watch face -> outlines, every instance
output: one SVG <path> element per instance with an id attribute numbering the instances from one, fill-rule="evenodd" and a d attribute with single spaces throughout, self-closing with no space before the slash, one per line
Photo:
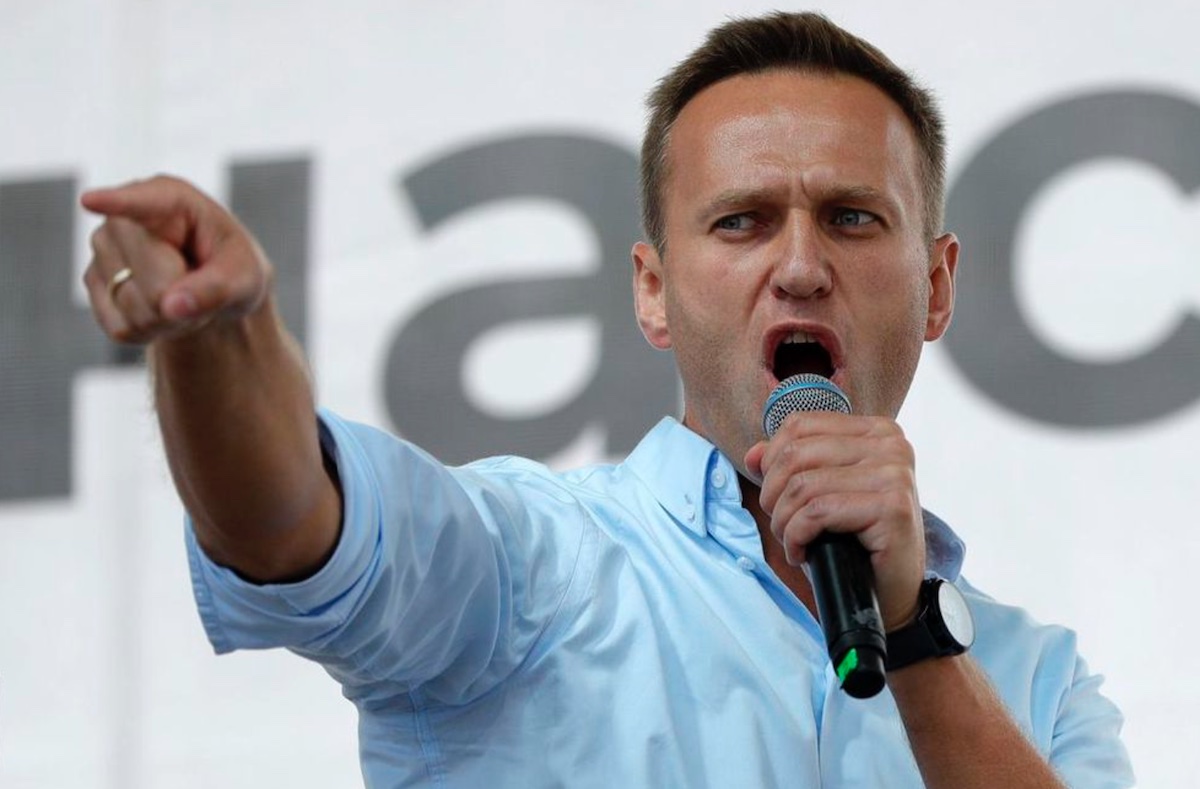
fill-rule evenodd
<path id="1" fill-rule="evenodd" d="M 973 620 L 965 599 L 956 587 L 948 582 L 942 582 L 938 588 L 938 605 L 945 625 L 950 635 L 961 645 L 965 648 L 970 648 L 976 635 Z"/>

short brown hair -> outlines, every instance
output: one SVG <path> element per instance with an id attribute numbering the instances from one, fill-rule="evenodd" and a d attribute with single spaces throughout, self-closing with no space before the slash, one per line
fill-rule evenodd
<path id="1" fill-rule="evenodd" d="M 732 76 L 782 69 L 857 76 L 877 86 L 900 106 L 913 127 L 921 156 L 921 179 L 924 202 L 924 233 L 931 242 L 942 226 L 945 171 L 945 125 L 933 95 L 871 44 L 851 34 L 819 14 L 778 12 L 757 18 L 734 19 L 711 31 L 703 45 L 662 78 L 647 98 L 649 117 L 642 147 L 641 168 L 642 221 L 647 240 L 662 254 L 665 250 L 665 223 L 663 215 L 663 187 L 668 174 L 667 149 L 671 128 L 686 104 L 708 86 Z"/>

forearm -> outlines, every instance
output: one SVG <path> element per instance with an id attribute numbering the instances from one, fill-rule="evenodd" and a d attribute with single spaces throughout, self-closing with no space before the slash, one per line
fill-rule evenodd
<path id="1" fill-rule="evenodd" d="M 340 521 L 340 496 L 323 463 L 318 439 L 313 396 L 305 362 L 296 344 L 279 321 L 271 299 L 260 308 L 235 321 L 216 321 L 201 331 L 178 338 L 159 338 L 149 349 L 158 414 L 171 471 L 182 500 L 191 515 L 198 541 L 213 559 L 256 581 L 278 581 L 301 578 L 320 568 L 335 547 Z"/>
<path id="2" fill-rule="evenodd" d="M 1006 789 L 1062 789 L 1063 785 L 1046 762 L 1015 724 L 978 665 L 967 655 L 957 657 L 927 660 L 890 673 L 888 683 L 901 715 L 915 757 L 928 789 L 964 789 L 1002 787 Z"/>

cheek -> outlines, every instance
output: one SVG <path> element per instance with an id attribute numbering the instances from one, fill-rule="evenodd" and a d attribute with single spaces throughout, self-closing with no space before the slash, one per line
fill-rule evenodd
<path id="1" fill-rule="evenodd" d="M 679 313 L 685 313 L 694 325 L 723 323 L 732 324 L 745 319 L 755 297 L 756 287 L 752 267 L 742 260 L 732 260 L 727 257 L 696 255 L 687 259 L 689 269 L 681 276 L 666 281 L 667 302 Z"/>
<path id="2" fill-rule="evenodd" d="M 734 354 L 736 329 L 731 323 L 732 309 L 717 302 L 707 294 L 696 290 L 681 292 L 668 288 L 665 301 L 667 320 L 671 330 L 673 350 L 686 393 L 708 402 L 715 390 L 725 389 L 728 379 L 736 374 Z"/>
<path id="3" fill-rule="evenodd" d="M 695 276 L 682 283 L 670 283 L 665 292 L 665 311 L 677 349 L 682 347 L 695 355 L 720 355 L 730 351 L 747 324 L 747 313 L 741 296 L 744 286 L 719 267 L 713 267 L 697 273 L 705 276 Z"/>
<path id="4" fill-rule="evenodd" d="M 706 300 L 693 295 L 680 293 L 675 288 L 667 288 L 665 306 L 666 317 L 671 330 L 673 345 L 676 355 L 688 359 L 698 356 L 697 348 L 710 344 L 718 331 L 714 324 L 714 316 L 709 315 Z"/>
<path id="5" fill-rule="evenodd" d="M 927 288 L 908 283 L 897 283 L 897 287 L 879 294 L 877 303 L 889 305 L 880 317 L 887 316 L 884 323 L 889 342 L 897 356 L 905 356 L 918 352 L 924 342 L 928 309 L 928 300 Z"/>
<path id="6" fill-rule="evenodd" d="M 919 319 L 923 327 L 925 313 L 927 312 L 930 284 L 923 260 L 915 259 L 912 252 L 893 257 L 891 263 L 879 261 L 861 274 L 860 283 L 867 299 L 878 305 L 884 305 L 884 313 L 892 315 L 892 324 L 902 324 L 896 328 L 911 328 L 906 319 Z"/>

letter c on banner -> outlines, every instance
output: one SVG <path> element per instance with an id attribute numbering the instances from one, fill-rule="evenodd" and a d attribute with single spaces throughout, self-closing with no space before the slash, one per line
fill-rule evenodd
<path id="1" fill-rule="evenodd" d="M 1001 406 L 1038 421 L 1074 428 L 1114 427 L 1141 423 L 1169 415 L 1200 398 L 1200 316 L 1183 314 L 1170 337 L 1138 358 L 1114 363 L 1088 363 L 1067 357 L 1044 345 L 1024 319 L 1016 299 L 1014 246 L 1023 213 L 1039 189 L 1061 171 L 1090 159 L 1118 157 L 1145 163 L 1173 179 L 1185 195 L 1200 189 L 1200 105 L 1157 92 L 1106 92 L 1069 99 L 1033 113 L 1002 131 L 971 161 L 950 190 L 947 203 L 947 227 L 958 233 L 963 243 L 964 265 L 960 266 L 954 324 L 945 341 L 950 356 L 968 380 Z"/>
<path id="2" fill-rule="evenodd" d="M 653 350 L 643 338 L 633 317 L 629 247 L 639 234 L 636 158 L 629 152 L 600 140 L 577 136 L 533 135 L 501 139 L 452 153 L 404 177 L 401 184 L 426 232 L 466 210 L 494 201 L 535 197 L 565 202 L 592 223 L 602 262 L 595 274 L 483 284 L 465 288 L 424 306 L 399 330 L 388 351 L 384 385 L 387 410 L 400 432 L 447 463 L 460 463 L 482 456 L 513 453 L 542 458 L 568 446 L 586 426 L 599 424 L 606 429 L 608 454 L 618 455 L 630 452 L 647 428 L 664 415 L 678 411 L 678 384 L 671 356 Z M 469 401 L 459 373 L 470 344 L 499 323 L 591 315 L 602 328 L 600 361 L 593 379 L 577 397 L 556 410 L 530 418 L 500 418 L 482 412 Z"/>

